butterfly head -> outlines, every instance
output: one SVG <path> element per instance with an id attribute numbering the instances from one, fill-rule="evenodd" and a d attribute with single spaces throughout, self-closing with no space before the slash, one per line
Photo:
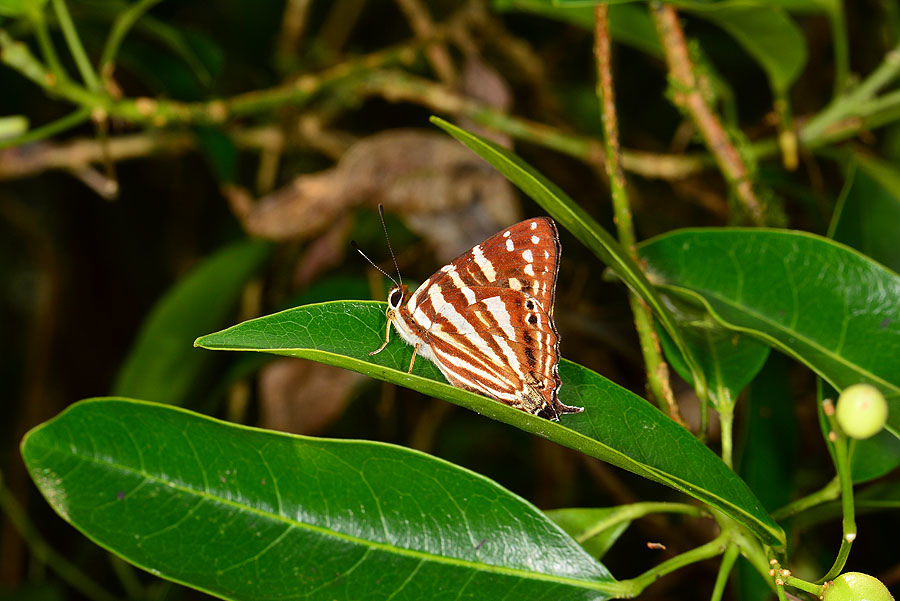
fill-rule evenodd
<path id="1" fill-rule="evenodd" d="M 395 285 L 389 290 L 387 298 L 390 312 L 397 311 L 400 307 L 405 299 L 408 295 L 408 287 L 405 285 Z"/>

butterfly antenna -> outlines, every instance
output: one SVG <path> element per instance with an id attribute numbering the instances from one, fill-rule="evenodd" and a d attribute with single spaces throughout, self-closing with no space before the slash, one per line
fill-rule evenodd
<path id="1" fill-rule="evenodd" d="M 402 276 L 400 273 L 399 267 L 394 252 L 393 252 L 386 225 L 384 215 L 383 205 L 379 202 L 378 208 L 381 221 L 387 242 L 388 247 L 401 285 L 402 285 Z"/>
<path id="2" fill-rule="evenodd" d="M 368 262 L 375 268 L 380 272 L 391 280 L 394 284 L 394 285 L 399 287 L 399 285 L 395 279 L 389 274 L 377 265 L 362 251 L 357 243 L 353 240 L 351 240 L 351 246 Z"/>

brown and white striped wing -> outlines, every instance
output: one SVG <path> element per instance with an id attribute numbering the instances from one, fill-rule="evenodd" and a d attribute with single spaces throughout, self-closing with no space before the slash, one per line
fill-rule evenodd
<path id="1" fill-rule="evenodd" d="M 543 217 L 523 221 L 500 232 L 443 267 L 406 299 L 394 317 L 398 331 L 411 344 L 415 344 L 421 354 L 434 361 L 451 384 L 481 393 L 528 412 L 556 420 L 560 414 L 581 412 L 582 408 L 566 406 L 558 401 L 560 382 L 558 374 L 559 338 L 552 318 L 560 249 L 556 227 L 551 218 Z"/>
<path id="2" fill-rule="evenodd" d="M 445 304 L 427 308 L 434 311 L 433 324 L 425 339 L 431 349 L 435 362 L 452 384 L 488 395 L 527 412 L 553 418 L 566 411 L 558 405 L 557 395 L 561 380 L 557 373 L 558 356 L 558 337 L 551 319 L 533 297 L 521 291 L 486 287 L 444 291 L 441 296 Z"/>
<path id="3" fill-rule="evenodd" d="M 431 294 L 436 290 L 447 290 L 483 287 L 520 291 L 529 295 L 552 317 L 560 251 L 557 229 L 553 221 L 547 217 L 540 217 L 521 222 L 498 233 L 455 259 L 422 285 L 411 297 L 407 305 L 411 312 Z"/>

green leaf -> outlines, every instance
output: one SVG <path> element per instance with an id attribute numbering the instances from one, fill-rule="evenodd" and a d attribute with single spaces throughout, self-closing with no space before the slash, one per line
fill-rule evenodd
<path id="1" fill-rule="evenodd" d="M 17 17 L 25 15 L 28 9 L 28 6 L 31 2 L 31 0 L 0 0 L 0 15 L 3 15 L 11 17 Z"/>
<path id="2" fill-rule="evenodd" d="M 897 233 L 900 229 L 900 172 L 894 164 L 856 153 L 848 166 L 845 185 L 833 215 L 829 230 L 829 236 L 862 252 L 894 270 L 900 269 L 900 254 L 896 242 Z M 900 466 L 900 439 L 893 435 L 898 432 L 883 431 L 874 437 L 857 442 L 852 458 L 852 470 L 854 481 L 858 483 L 877 478 Z"/>
<path id="3" fill-rule="evenodd" d="M 583 546 L 586 551 L 598 559 L 602 558 L 631 524 L 631 520 L 616 521 L 611 527 L 596 531 L 595 526 L 609 519 L 619 512 L 628 509 L 628 506 L 609 508 L 566 508 L 546 511 L 547 515 L 568 534 Z"/>
<path id="4" fill-rule="evenodd" d="M 610 6 L 609 13 L 609 30 L 612 39 L 653 56 L 661 57 L 663 53 L 653 24 L 644 6 L 621 4 Z M 592 5 L 561 6 L 546 0 L 493 0 L 492 8 L 499 12 L 519 11 L 544 16 L 590 30 L 594 28 L 594 14 Z"/>
<path id="5" fill-rule="evenodd" d="M 782 354 L 772 354 L 767 360 L 763 369 L 755 379 L 748 390 L 746 401 L 746 419 L 744 420 L 742 442 L 738 456 L 738 472 L 768 510 L 774 510 L 789 503 L 794 485 L 793 477 L 798 444 L 797 438 L 799 429 L 790 384 L 787 366 L 789 362 Z"/>
<path id="6" fill-rule="evenodd" d="M 900 465 L 900 439 L 890 431 L 886 429 L 868 439 L 857 441 L 855 450 L 851 459 L 851 471 L 854 483 L 860 483 L 870 481 L 881 477 L 891 472 Z"/>
<path id="7" fill-rule="evenodd" d="M 734 38 L 765 72 L 775 93 L 783 96 L 803 70 L 807 59 L 806 42 L 802 32 L 788 15 L 772 3 L 757 7 L 737 6 L 725 6 L 719 2 L 702 7 L 697 5 L 693 6 L 695 14 L 717 25 Z"/>
<path id="8" fill-rule="evenodd" d="M 682 337 L 676 321 L 661 301 L 641 270 L 612 236 L 560 189 L 527 163 L 509 151 L 483 138 L 433 116 L 430 121 L 442 128 L 489 163 L 542 207 L 620 277 L 632 291 L 651 307 L 657 318 L 669 334 L 690 368 L 696 390 L 701 399 L 706 398 L 706 386 L 705 377 Z"/>
<path id="9" fill-rule="evenodd" d="M 897 234 L 900 230 L 900 170 L 895 163 L 856 153 L 848 166 L 845 187 L 834 213 L 828 236 L 860 251 L 896 272 L 900 270 L 900 247 L 897 243 Z"/>
<path id="10" fill-rule="evenodd" d="M 773 352 L 768 358 L 762 370 L 752 382 L 742 405 L 744 409 L 741 432 L 736 455 L 737 471 L 768 510 L 772 510 L 788 504 L 795 486 L 794 478 L 798 445 L 798 424 L 790 384 L 787 357 Z M 769 601 L 771 593 L 768 583 L 743 556 L 737 563 L 735 573 L 735 585 L 740 601 Z M 795 530 L 793 520 L 784 525 L 789 539 Z"/>
<path id="11" fill-rule="evenodd" d="M 201 372 L 207 367 L 209 357 L 191 348 L 190 342 L 199 335 L 226 324 L 247 280 L 257 271 L 269 254 L 270 245 L 256 241 L 242 241 L 224 248 L 206 259 L 179 281 L 159 300 L 146 320 L 119 372 L 113 389 L 116 396 L 142 398 L 162 403 L 183 404 Z"/>
<path id="12" fill-rule="evenodd" d="M 822 237 L 799 231 L 731 228 L 684 229 L 655 238 L 640 249 L 648 265 L 648 274 L 662 288 L 702 303 L 721 324 L 756 337 L 803 362 L 839 390 L 856 382 L 868 382 L 882 389 L 891 404 L 890 426 L 900 430 L 900 372 L 895 359 L 900 355 L 900 317 L 896 306 L 900 293 L 900 276 L 853 250 Z"/>
<path id="13" fill-rule="evenodd" d="M 717 407 L 726 407 L 734 404 L 740 393 L 754 378 L 763 366 L 771 348 L 758 340 L 722 326 L 710 314 L 675 297 L 668 297 L 667 302 L 680 326 L 683 337 L 705 374 L 710 396 Z M 664 329 L 657 328 L 662 347 L 668 360 L 677 373 L 688 382 L 692 382 L 693 378 L 682 356 Z"/>
<path id="14" fill-rule="evenodd" d="M 425 394 L 446 400 L 603 460 L 681 491 L 716 507 L 742 522 L 772 544 L 782 544 L 782 534 L 743 482 L 711 451 L 685 430 L 644 400 L 592 371 L 568 361 L 561 361 L 559 370 L 563 383 L 560 393 L 562 402 L 586 407 L 584 413 L 564 416 L 559 424 L 518 410 L 483 396 L 450 386 L 432 363 L 419 359 L 411 374 L 406 373 L 413 350 L 395 336 L 380 354 L 369 357 L 368 352 L 381 346 L 385 332 L 385 303 L 370 301 L 343 301 L 304 306 L 242 323 L 217 333 L 201 337 L 195 344 L 208 349 L 261 351 L 310 359 L 356 371 L 386 381 L 413 388 Z"/>
<path id="15" fill-rule="evenodd" d="M 532 505 L 480 475 L 419 452 L 377 442 L 307 438 L 237 426 L 169 406 L 117 399 L 96 399 L 79 403 L 32 431 L 23 440 L 22 453 L 31 476 L 55 511 L 93 541 L 152 573 L 226 599 L 273 601 L 289 598 L 319 600 L 372 598 L 454 600 L 470 595 L 485 598 L 605 600 L 616 584 L 606 569 Z"/>

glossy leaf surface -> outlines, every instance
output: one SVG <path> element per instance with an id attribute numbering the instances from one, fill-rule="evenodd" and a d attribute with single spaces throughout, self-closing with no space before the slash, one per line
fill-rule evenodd
<path id="1" fill-rule="evenodd" d="M 606 569 L 535 507 L 482 476 L 422 453 L 382 443 L 298 437 L 233 425 L 173 407 L 119 399 L 80 402 L 28 434 L 21 449 L 31 475 L 50 504 L 64 518 L 97 543 L 153 573 L 227 599 L 279 600 L 291 597 L 321 600 L 372 598 L 452 600 L 463 598 L 569 599 L 602 601 L 612 580 Z"/>
<path id="2" fill-rule="evenodd" d="M 895 271 L 900 269 L 900 250 L 896 244 L 897 234 L 900 230 L 900 169 L 896 165 L 857 153 L 848 164 L 845 186 L 834 212 L 829 230 L 830 237 L 856 249 Z M 889 431 L 884 431 L 869 439 L 858 441 L 852 457 L 852 470 L 854 481 L 858 483 L 880 477 L 900 465 L 900 439 Z"/>
<path id="3" fill-rule="evenodd" d="M 701 230 L 681 230 L 658 237 L 640 249 L 648 264 L 648 272 L 659 286 L 703 303 L 718 321 L 731 328 L 755 336 L 805 363 L 838 389 L 862 381 L 872 383 L 891 397 L 892 414 L 888 421 L 894 429 L 900 427 L 900 372 L 897 368 L 897 358 L 900 354 L 900 313 L 897 302 L 900 297 L 900 276 L 844 245 L 807 233 L 782 230 L 712 228 Z"/>
<path id="4" fill-rule="evenodd" d="M 344 301 L 305 306 L 249 321 L 198 339 L 196 345 L 211 349 L 261 351 L 306 358 L 349 369 L 380 379 L 415 389 L 427 395 L 443 399 L 598 458 L 681 491 L 721 509 L 747 525 L 773 544 L 780 544 L 782 534 L 743 482 L 711 451 L 685 430 L 644 400 L 588 369 L 567 361 L 559 363 L 563 384 L 559 395 L 563 403 L 585 407 L 584 413 L 563 416 L 559 424 L 534 416 L 482 396 L 449 385 L 434 365 L 426 360 L 418 359 L 411 374 L 406 374 L 413 349 L 393 336 L 390 344 L 379 355 L 369 356 L 368 352 L 380 346 L 385 332 L 385 303 L 366 301 Z"/>

